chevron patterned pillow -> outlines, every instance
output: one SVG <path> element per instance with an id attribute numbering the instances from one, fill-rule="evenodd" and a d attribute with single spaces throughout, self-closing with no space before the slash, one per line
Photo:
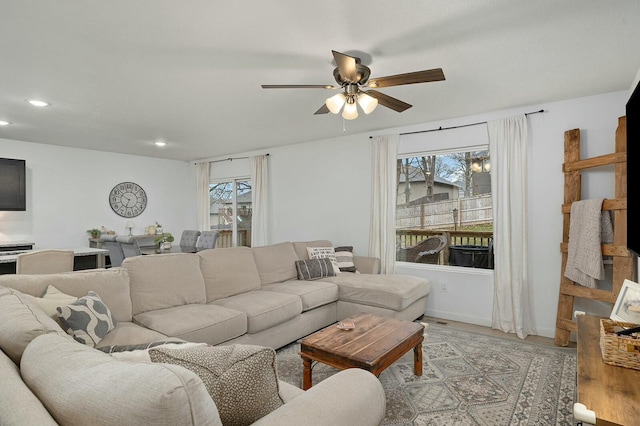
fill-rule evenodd
<path id="1" fill-rule="evenodd" d="M 58 315 L 60 322 L 67 333 L 72 336 L 75 340 L 88 346 L 95 347 L 109 332 L 115 328 L 117 322 L 112 316 L 111 312 L 108 307 L 104 304 L 97 293 L 90 291 L 87 295 L 78 299 L 77 301 L 66 306 L 57 307 Z"/>

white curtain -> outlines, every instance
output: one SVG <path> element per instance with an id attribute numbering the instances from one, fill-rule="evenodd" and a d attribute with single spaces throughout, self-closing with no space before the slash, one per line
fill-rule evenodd
<path id="1" fill-rule="evenodd" d="M 487 123 L 491 161 L 491 178 L 494 226 L 494 301 L 492 321 L 492 328 L 507 332 L 516 333 L 518 337 L 523 339 L 529 334 L 536 334 L 531 318 L 528 282 L 527 249 L 527 129 L 526 116 L 520 115 Z"/>
<path id="2" fill-rule="evenodd" d="M 395 257 L 396 253 L 395 230 L 396 184 L 396 174 L 398 135 L 373 137 L 372 154 L 372 197 L 369 252 L 369 256 L 378 257 L 381 261 L 381 273 L 393 273 L 395 269 Z"/>
<path id="3" fill-rule="evenodd" d="M 255 156 L 250 158 L 251 177 L 252 185 L 252 236 L 251 247 L 263 246 L 268 244 L 267 233 L 267 228 L 268 224 L 267 217 L 267 208 L 268 192 L 267 187 L 268 165 L 268 155 Z"/>
<path id="4" fill-rule="evenodd" d="M 210 172 L 210 163 L 208 162 L 196 163 L 196 207 L 197 223 L 198 229 L 202 231 L 206 230 L 210 230 L 210 199 L 209 194 Z"/>

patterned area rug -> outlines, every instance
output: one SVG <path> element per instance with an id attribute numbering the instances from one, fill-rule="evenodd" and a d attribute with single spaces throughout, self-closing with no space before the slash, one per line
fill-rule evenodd
<path id="1" fill-rule="evenodd" d="M 413 352 L 411 351 L 381 374 L 379 378 L 387 395 L 386 414 L 383 425 L 479 425 L 488 426 L 511 425 L 573 425 L 572 409 L 575 395 L 576 367 L 576 348 L 548 347 L 522 341 L 455 330 L 444 325 L 428 324 L 423 345 L 423 377 L 413 376 Z M 299 344 L 293 343 L 277 351 L 277 366 L 280 379 L 299 387 L 302 385 L 302 362 L 298 354 Z M 334 368 L 318 363 L 313 368 L 313 383 L 317 383 L 337 372 Z"/>

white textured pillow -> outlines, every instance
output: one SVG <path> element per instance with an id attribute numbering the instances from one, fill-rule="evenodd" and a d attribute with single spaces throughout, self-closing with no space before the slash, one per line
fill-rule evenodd
<path id="1" fill-rule="evenodd" d="M 25 294 L 25 296 L 29 298 L 33 301 L 50 317 L 55 320 L 58 320 L 57 308 L 59 307 L 66 306 L 77 301 L 77 297 L 66 294 L 62 292 L 52 285 L 49 285 L 42 297 L 37 297 Z"/>
<path id="2" fill-rule="evenodd" d="M 338 274 L 341 272 L 337 262 L 336 255 L 333 247 L 307 247 L 308 255 L 310 259 L 315 259 L 328 258 L 331 262 L 335 273 Z"/>

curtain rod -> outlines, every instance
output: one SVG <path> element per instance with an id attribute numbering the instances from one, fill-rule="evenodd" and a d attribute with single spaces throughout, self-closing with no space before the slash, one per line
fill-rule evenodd
<path id="1" fill-rule="evenodd" d="M 241 159 L 245 159 L 252 158 L 249 156 L 245 156 L 243 157 L 231 157 L 223 159 L 216 160 L 210 161 L 203 161 L 195 162 L 194 164 L 206 162 L 210 163 L 214 163 L 227 161 L 231 161 Z M 270 155 L 269 153 L 263 154 L 268 157 Z"/>
<path id="2" fill-rule="evenodd" d="M 487 121 L 479 122 L 461 125 L 446 127 L 441 127 L 433 129 L 419 131 L 411 132 L 401 133 L 398 135 L 407 135 L 423 133 L 438 131 L 445 130 L 467 127 L 484 124 L 487 124 Z M 526 116 L 545 112 L 544 108 L 539 110 L 523 114 Z M 369 137 L 372 138 L 372 136 Z"/>

